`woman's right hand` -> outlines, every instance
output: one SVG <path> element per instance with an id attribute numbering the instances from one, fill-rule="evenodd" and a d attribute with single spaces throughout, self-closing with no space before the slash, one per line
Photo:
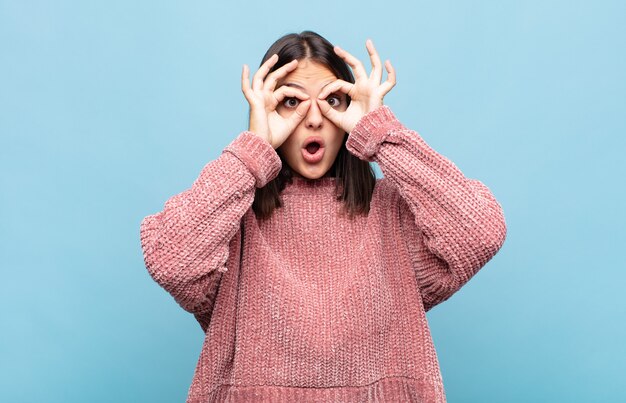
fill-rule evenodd
<path id="1" fill-rule="evenodd" d="M 242 77 L 242 91 L 250 106 L 250 126 L 248 130 L 268 141 L 275 150 L 288 138 L 305 116 L 311 103 L 309 95 L 294 87 L 282 86 L 276 90 L 277 81 L 287 75 L 297 67 L 298 61 L 294 60 L 282 66 L 268 75 L 269 70 L 278 60 L 278 55 L 274 54 L 259 69 L 254 76 L 250 86 L 249 71 L 247 64 L 243 66 Z M 277 106 L 286 98 L 297 98 L 301 101 L 293 113 L 286 117 L 281 116 L 276 110 Z"/>

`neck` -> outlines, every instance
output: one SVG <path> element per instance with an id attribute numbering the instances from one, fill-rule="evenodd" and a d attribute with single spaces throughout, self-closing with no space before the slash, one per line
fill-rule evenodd
<path id="1" fill-rule="evenodd" d="M 282 192 L 282 194 L 311 194 L 310 192 L 316 193 L 321 192 L 322 194 L 329 193 L 334 193 L 336 184 L 336 177 L 324 176 L 317 179 L 311 179 L 301 176 L 293 176 L 291 179 L 291 183 L 287 183 L 286 187 Z"/>

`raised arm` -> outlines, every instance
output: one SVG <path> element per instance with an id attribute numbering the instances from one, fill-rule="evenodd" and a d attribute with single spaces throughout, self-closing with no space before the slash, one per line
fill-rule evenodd
<path id="1" fill-rule="evenodd" d="M 431 148 L 418 133 L 403 126 L 387 106 L 382 106 L 363 117 L 350 134 L 346 147 L 361 159 L 377 162 L 386 178 L 396 185 L 399 192 L 398 207 L 403 237 L 411 254 L 413 266 L 426 310 L 447 299 L 473 277 L 500 249 L 506 237 L 506 224 L 501 206 L 487 187 L 478 180 L 466 178 L 454 163 Z"/>
<path id="2" fill-rule="evenodd" d="M 153 279 L 172 295 L 182 308 L 198 316 L 211 310 L 217 285 L 222 273 L 227 270 L 225 265 L 229 255 L 229 244 L 239 230 L 241 218 L 252 204 L 256 187 L 261 187 L 276 176 L 281 166 L 280 159 L 270 144 L 253 133 L 245 131 L 229 144 L 218 158 L 204 166 L 200 174 L 191 187 L 167 200 L 162 211 L 144 218 L 140 226 L 140 237 L 146 266 Z"/>
<path id="3" fill-rule="evenodd" d="M 311 103 L 301 91 L 287 87 L 276 90 L 276 81 L 297 67 L 297 61 L 292 61 L 269 73 L 278 60 L 278 56 L 274 55 L 262 64 L 250 83 L 248 66 L 244 65 L 241 78 L 241 89 L 250 107 L 250 129 L 241 133 L 224 151 L 220 157 L 206 165 L 191 188 L 169 199 L 161 212 L 146 217 L 142 220 L 140 234 L 145 263 L 150 275 L 186 310 L 194 314 L 205 331 L 214 302 L 219 281 L 223 272 L 227 271 L 227 261 L 231 252 L 241 253 L 237 240 L 242 217 L 253 203 L 256 187 L 260 188 L 276 177 L 281 167 L 281 161 L 275 150 L 281 145 L 303 118 Z M 291 116 L 284 118 L 276 112 L 276 107 L 285 97 L 298 97 L 303 101 Z"/>
<path id="4" fill-rule="evenodd" d="M 486 186 L 477 180 L 467 178 L 451 161 L 428 146 L 418 133 L 408 129 L 399 122 L 388 107 L 383 105 L 383 97 L 396 85 L 396 71 L 388 60 L 384 64 L 388 78 L 382 83 L 382 63 L 372 42 L 368 39 L 366 46 L 372 66 L 371 74 L 367 75 L 363 63 L 343 49 L 335 46 L 335 52 L 352 68 L 355 78 L 354 84 L 339 80 L 327 86 L 317 101 L 326 117 L 350 134 L 345 145 L 351 153 L 364 160 L 377 162 L 386 178 L 394 184 L 400 196 L 397 205 L 403 231 L 400 235 L 406 239 L 426 310 L 448 298 L 472 277 L 502 247 L 506 234 L 506 225 L 501 207 Z M 341 91 L 350 96 L 352 101 L 346 111 L 335 110 L 323 99 L 334 91 Z"/>

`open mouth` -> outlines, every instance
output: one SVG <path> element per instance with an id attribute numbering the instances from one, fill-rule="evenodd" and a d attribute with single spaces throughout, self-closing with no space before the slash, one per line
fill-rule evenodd
<path id="1" fill-rule="evenodd" d="M 321 146 L 318 142 L 314 141 L 310 143 L 304 148 L 306 149 L 308 153 L 313 154 L 314 154 L 318 151 Z"/>
<path id="2" fill-rule="evenodd" d="M 303 145 L 302 152 L 302 156 L 305 161 L 312 164 L 320 162 L 323 158 L 325 150 L 324 143 L 323 139 L 319 136 L 314 136 L 306 139 Z"/>

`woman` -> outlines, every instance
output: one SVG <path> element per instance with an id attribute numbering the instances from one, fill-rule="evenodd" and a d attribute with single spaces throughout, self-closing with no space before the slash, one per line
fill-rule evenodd
<path id="1" fill-rule="evenodd" d="M 403 126 L 382 100 L 397 82 L 391 62 L 384 63 L 388 78 L 382 82 L 383 65 L 371 41 L 365 42 L 373 69 L 369 76 L 360 60 L 311 31 L 283 36 L 271 46 L 252 80 L 244 64 L 241 89 L 250 106 L 250 129 L 239 134 L 216 159 L 205 166 L 191 188 L 169 199 L 161 212 L 144 218 L 140 228 L 145 262 L 150 275 L 198 320 L 206 335 L 188 395 L 188 402 L 254 401 L 395 402 L 446 402 L 442 379 L 425 312 L 449 298 L 497 253 L 506 238 L 506 226 L 502 209 L 488 188 L 476 179 L 467 179 L 452 162 L 428 146 L 418 133 Z M 385 177 L 376 180 L 370 162 L 377 161 Z"/>

